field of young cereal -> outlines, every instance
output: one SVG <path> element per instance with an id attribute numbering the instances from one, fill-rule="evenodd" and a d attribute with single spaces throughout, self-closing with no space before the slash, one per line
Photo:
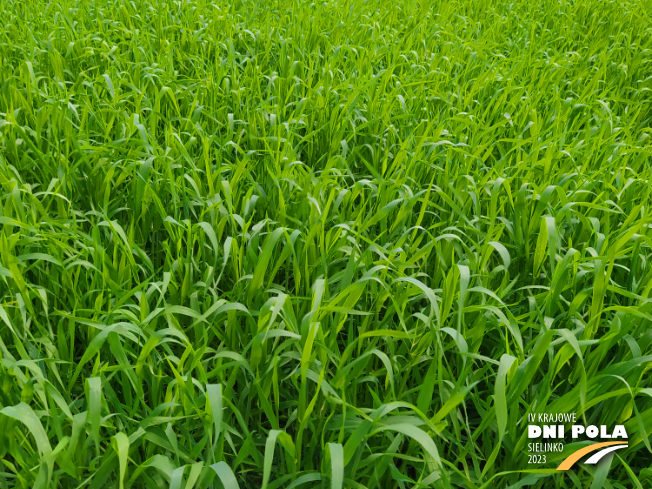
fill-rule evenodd
<path id="1" fill-rule="evenodd" d="M 449 489 L 649 489 L 652 485 L 652 128 L 652 4 L 641 0 L 335 0 L 311 2 L 303 0 L 0 0 L 0 488 Z M 571 439 L 571 424 L 626 429 L 625 449 L 612 452 L 596 465 L 580 461 L 567 471 L 555 470 L 570 453 L 605 437 Z M 567 428 L 564 439 L 528 438 L 528 425 L 545 413 Z M 562 441 L 561 452 L 539 447 Z"/>

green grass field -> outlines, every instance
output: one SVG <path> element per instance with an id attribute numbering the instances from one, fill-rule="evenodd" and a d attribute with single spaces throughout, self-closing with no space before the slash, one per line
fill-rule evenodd
<path id="1" fill-rule="evenodd" d="M 230 0 L 0 0 L 0 489 L 13 488 L 468 489 L 650 489 L 652 485 L 652 4 L 641 0 L 404 0 Z M 563 453 L 549 453 L 545 463 L 528 464 L 527 415 L 538 413 L 575 413 L 583 424 L 625 425 L 630 445 L 594 465 L 579 463 L 566 473 L 554 470 L 564 457 L 583 444 L 567 442 Z"/>

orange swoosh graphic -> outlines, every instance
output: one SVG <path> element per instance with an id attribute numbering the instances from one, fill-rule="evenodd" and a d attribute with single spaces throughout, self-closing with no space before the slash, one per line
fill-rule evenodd
<path id="1" fill-rule="evenodd" d="M 587 454 L 596 450 L 609 446 L 613 445 L 624 444 L 621 440 L 620 442 L 614 441 L 616 442 L 607 442 L 592 444 L 574 452 L 565 459 L 562 462 L 557 468 L 556 470 L 567 470 L 580 459 Z"/>

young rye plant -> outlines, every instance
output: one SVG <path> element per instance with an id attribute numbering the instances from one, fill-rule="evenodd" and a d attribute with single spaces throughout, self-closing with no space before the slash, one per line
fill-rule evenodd
<path id="1" fill-rule="evenodd" d="M 350 489 L 465 488 L 652 488 L 652 297 L 651 123 L 652 119 L 652 28 L 649 1 L 330 0 L 326 1 L 0 0 L 0 440 L 0 488 L 311 488 Z M 535 413 L 575 413 L 585 424 L 626 426 L 629 446 L 596 465 L 579 464 L 565 473 L 554 470 L 579 443 L 535 466 L 527 464 L 527 415 Z"/>

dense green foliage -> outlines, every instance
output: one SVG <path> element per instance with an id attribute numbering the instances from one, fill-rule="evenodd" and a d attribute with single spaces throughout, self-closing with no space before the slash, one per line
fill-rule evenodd
<path id="1" fill-rule="evenodd" d="M 0 488 L 395 488 L 649 488 L 652 484 L 652 296 L 652 144 L 652 29 L 649 1 L 404 1 L 372 0 L 207 2 L 202 0 L 1 0 L 0 76 Z M 564 474 L 553 470 L 576 443 L 541 466 L 527 465 L 526 415 L 537 412 L 570 412 L 593 424 L 625 424 L 630 446 L 597 466 L 580 464 Z"/>

